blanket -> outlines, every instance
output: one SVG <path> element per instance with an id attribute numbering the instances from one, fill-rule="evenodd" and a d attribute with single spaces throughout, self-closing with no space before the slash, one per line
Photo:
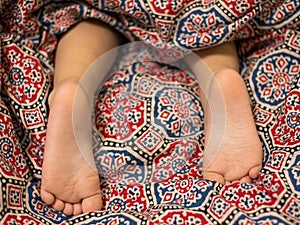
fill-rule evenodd
<path id="1" fill-rule="evenodd" d="M 300 29 L 300 2 L 296 0 L 241 0 L 237 1 L 227 0 L 163 0 L 159 1 L 119 0 L 54 1 L 46 0 L 2 0 L 0 8 L 1 73 L 0 83 L 0 224 L 191 224 L 300 224 Z M 259 178 L 251 184 L 236 183 L 225 186 L 202 178 L 201 167 L 204 140 L 203 125 L 203 113 L 199 96 L 199 85 L 194 77 L 177 68 L 155 62 L 132 62 L 112 72 L 97 100 L 95 122 L 98 133 L 99 150 L 95 158 L 101 162 L 99 166 L 104 205 L 102 210 L 74 217 L 65 215 L 44 204 L 40 197 L 40 186 L 45 138 L 49 110 L 48 96 L 52 89 L 55 50 L 60 36 L 77 23 L 87 19 L 98 19 L 110 25 L 122 33 L 131 41 L 140 40 L 155 46 L 169 46 L 181 52 L 185 49 L 201 49 L 229 41 L 235 41 L 238 47 L 240 62 L 240 71 L 249 92 L 255 121 L 263 149 L 263 166 Z M 177 103 L 181 104 L 181 112 L 175 109 Z"/>

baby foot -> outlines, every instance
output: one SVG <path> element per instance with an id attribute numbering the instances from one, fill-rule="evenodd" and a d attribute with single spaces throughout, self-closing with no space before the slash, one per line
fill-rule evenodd
<path id="1" fill-rule="evenodd" d="M 250 105 L 248 94 L 241 76 L 233 70 L 229 69 L 223 69 L 216 74 L 216 79 L 223 93 L 225 104 L 226 117 L 225 121 L 225 131 L 222 142 L 216 154 L 209 154 L 215 151 L 215 149 L 209 149 L 205 145 L 204 158 L 204 162 L 211 162 L 205 166 L 203 175 L 204 179 L 208 179 L 217 181 L 223 184 L 227 184 L 235 181 L 246 182 L 250 183 L 254 179 L 258 177 L 262 164 L 262 148 L 256 129 Z M 209 107 L 205 107 L 205 127 L 206 137 L 209 137 L 212 132 L 219 132 L 212 129 L 211 122 L 212 120 Z"/>
<path id="2" fill-rule="evenodd" d="M 76 215 L 93 211 L 100 210 L 102 206 L 102 201 L 98 174 L 86 161 L 82 156 L 76 144 L 73 132 L 72 115 L 73 100 L 76 92 L 77 83 L 68 82 L 60 86 L 49 100 L 50 102 L 50 113 L 48 121 L 44 158 L 42 170 L 41 197 L 46 204 L 51 205 L 55 210 L 60 211 L 67 215 Z"/>

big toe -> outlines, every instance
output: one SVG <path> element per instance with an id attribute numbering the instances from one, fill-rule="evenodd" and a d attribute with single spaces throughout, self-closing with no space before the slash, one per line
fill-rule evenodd
<path id="1" fill-rule="evenodd" d="M 82 200 L 82 212 L 85 213 L 91 212 L 94 211 L 99 211 L 102 207 L 102 199 L 101 194 L 97 194 L 95 195 L 90 197 Z"/>
<path id="2" fill-rule="evenodd" d="M 214 172 L 206 171 L 207 172 L 203 172 L 203 178 L 207 180 L 212 180 L 218 182 L 222 184 L 225 184 L 224 176 L 218 173 Z"/>

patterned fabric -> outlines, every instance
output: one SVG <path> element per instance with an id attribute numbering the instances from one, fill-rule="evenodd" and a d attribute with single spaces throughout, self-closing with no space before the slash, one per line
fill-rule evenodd
<path id="1" fill-rule="evenodd" d="M 9 224 L 296 224 L 300 224 L 300 77 L 300 21 L 300 2 L 296 0 L 235 0 L 163 0 L 159 1 L 119 0 L 56 1 L 42 0 L 2 0 L 0 10 L 1 66 L 0 133 L 0 224 Z M 96 125 L 100 132 L 100 150 L 96 155 L 101 178 L 104 204 L 103 210 L 75 217 L 68 217 L 54 210 L 42 202 L 39 193 L 47 117 L 49 111 L 47 99 L 52 87 L 54 53 L 59 36 L 81 20 L 90 18 L 99 19 L 109 24 L 132 40 L 142 40 L 157 46 L 169 45 L 179 49 L 200 49 L 235 39 L 239 47 L 241 71 L 250 95 L 255 119 L 264 153 L 263 169 L 259 178 L 252 184 L 233 184 L 225 187 L 212 181 L 203 180 L 200 168 L 203 155 L 203 114 L 199 100 L 199 87 L 195 79 L 182 71 L 154 62 L 129 64 L 114 72 L 105 85 L 105 92 L 101 92 L 97 104 Z"/>

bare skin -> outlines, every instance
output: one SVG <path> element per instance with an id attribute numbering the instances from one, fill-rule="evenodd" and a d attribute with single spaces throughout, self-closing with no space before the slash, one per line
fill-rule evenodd
<path id="1" fill-rule="evenodd" d="M 49 98 L 50 108 L 50 112 L 47 127 L 45 150 L 42 172 L 41 197 L 44 202 L 58 211 L 62 211 L 65 215 L 77 215 L 88 212 L 100 210 L 102 206 L 102 199 L 98 174 L 85 160 L 82 156 L 77 147 L 73 132 L 72 119 L 72 112 L 74 96 L 80 79 L 84 72 L 95 59 L 111 49 L 118 46 L 121 41 L 120 35 L 105 25 L 97 22 L 89 21 L 85 21 L 80 23 L 62 37 L 57 48 L 54 82 L 54 88 Z"/>
<path id="2" fill-rule="evenodd" d="M 222 143 L 215 157 L 207 168 L 204 168 L 204 178 L 217 181 L 223 184 L 226 184 L 237 181 L 251 183 L 252 180 L 258 177 L 262 164 L 262 152 L 261 143 L 258 137 L 250 106 L 248 94 L 243 81 L 239 74 L 233 70 L 229 69 L 223 69 L 216 73 L 216 78 L 222 90 L 226 107 L 225 132 Z M 211 132 L 215 132 L 210 128 L 210 118 L 205 118 L 205 134 L 208 138 Z M 204 152 L 204 158 L 208 159 L 211 149 L 205 147 Z M 210 117 L 209 109 L 206 109 L 206 117 Z"/>
<path id="3" fill-rule="evenodd" d="M 79 81 L 84 72 L 93 61 L 98 57 L 121 43 L 120 35 L 101 23 L 86 21 L 80 23 L 68 32 L 60 41 L 57 49 L 56 58 L 54 89 L 49 97 L 50 113 L 47 128 L 47 134 L 42 174 L 41 196 L 43 201 L 58 211 L 61 211 L 67 215 L 75 215 L 100 210 L 102 206 L 102 202 L 99 177 L 97 173 L 85 160 L 79 152 L 73 133 L 72 116 L 72 108 L 74 96 Z M 237 66 L 237 60 L 234 54 L 222 54 L 233 46 L 229 44 L 219 48 L 197 52 L 207 63 L 213 71 L 220 71 L 215 74 L 223 93 L 227 109 L 227 117 L 226 121 L 227 127 L 223 142 L 217 156 L 204 171 L 204 178 L 214 180 L 224 184 L 235 181 L 244 181 L 248 182 L 257 177 L 261 166 L 262 154 L 259 140 L 255 129 L 247 92 L 243 82 L 236 70 Z M 209 107 L 205 107 L 205 119 L 206 135 L 208 138 L 211 132 Z M 210 157 L 208 153 L 203 157 Z M 205 103 L 205 97 L 201 100 Z M 210 148 L 204 151 L 209 152 Z"/>
<path id="4" fill-rule="evenodd" d="M 202 93 L 201 100 L 204 106 L 205 118 L 204 124 L 205 128 L 205 139 L 204 160 L 212 162 L 204 168 L 203 175 L 205 179 L 214 180 L 220 183 L 225 184 L 237 181 L 251 183 L 252 179 L 257 178 L 262 166 L 262 150 L 261 143 L 258 137 L 253 117 L 248 94 L 245 84 L 238 72 L 238 59 L 234 43 L 227 43 L 219 46 L 196 52 L 206 63 L 210 67 L 211 71 L 215 71 L 215 78 L 222 92 L 225 104 L 225 113 L 226 119 L 222 122 L 226 125 L 222 143 L 219 149 L 217 149 L 217 155 L 211 155 L 210 152 L 216 152 L 216 149 L 211 149 L 206 145 L 212 132 L 216 132 L 211 127 L 212 117 L 206 97 Z"/>
<path id="5" fill-rule="evenodd" d="M 46 204 L 51 205 L 58 211 L 62 211 L 67 215 L 75 215 L 100 209 L 102 205 L 102 200 L 100 188 L 100 183 L 97 172 L 90 167 L 80 153 L 77 147 L 73 133 L 72 118 L 72 101 L 77 87 L 76 83 L 68 82 L 61 86 L 52 97 L 50 104 L 51 112 L 49 116 L 49 120 L 47 130 L 47 138 L 43 166 L 41 194 L 42 199 Z"/>

